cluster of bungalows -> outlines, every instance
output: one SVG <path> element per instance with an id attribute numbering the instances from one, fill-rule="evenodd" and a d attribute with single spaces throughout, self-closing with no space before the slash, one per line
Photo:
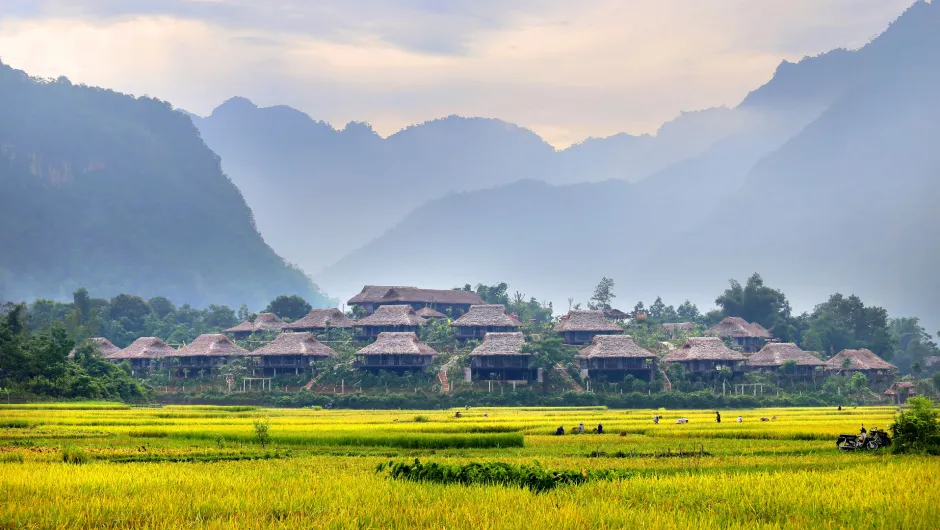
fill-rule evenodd
<path id="1" fill-rule="evenodd" d="M 354 332 L 360 340 L 372 342 L 356 351 L 354 366 L 362 370 L 400 372 L 428 370 L 439 353 L 418 339 L 417 331 L 432 319 L 449 320 L 458 341 L 481 341 L 470 353 L 469 365 L 465 368 L 465 379 L 481 378 L 514 381 L 542 380 L 541 371 L 532 366 L 532 353 L 526 351 L 522 323 L 502 305 L 485 303 L 475 292 L 395 286 L 367 286 L 348 302 L 363 317 L 354 321 L 337 308 L 314 309 L 296 322 L 286 323 L 271 313 L 262 313 L 219 334 L 204 334 L 177 350 L 156 337 L 142 337 L 126 348 L 120 349 L 104 339 L 89 339 L 104 357 L 115 362 L 128 361 L 134 374 L 145 374 L 158 366 L 180 376 L 212 373 L 237 358 L 254 359 L 254 368 L 266 376 L 304 373 L 317 363 L 337 355 L 334 350 L 316 338 L 340 332 Z M 785 374 L 792 378 L 813 378 L 820 375 L 864 373 L 873 381 L 884 381 L 898 369 L 868 350 L 844 350 L 826 362 L 792 343 L 774 343 L 771 333 L 758 324 L 731 316 L 705 332 L 706 337 L 688 337 L 683 344 L 662 356 L 640 347 L 618 322 L 627 315 L 609 310 L 570 310 L 553 328 L 566 345 L 581 347 L 576 359 L 583 378 L 619 381 L 629 376 L 651 382 L 662 364 L 678 364 L 692 377 L 706 377 L 726 368 L 736 376 L 746 372 Z M 266 333 L 277 333 L 276 338 L 251 352 L 232 341 Z M 667 336 L 694 332 L 695 326 L 691 322 L 664 325 Z M 910 390 L 898 387 L 892 395 L 909 394 Z"/>

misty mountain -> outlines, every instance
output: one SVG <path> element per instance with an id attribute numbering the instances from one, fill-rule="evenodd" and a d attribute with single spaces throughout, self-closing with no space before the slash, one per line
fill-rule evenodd
<path id="1" fill-rule="evenodd" d="M 97 297 L 126 292 L 148 297 L 160 295 L 195 305 L 227 303 L 235 307 L 243 303 L 259 309 L 279 294 L 299 294 L 318 305 L 328 300 L 300 270 L 289 266 L 266 245 L 240 192 L 221 171 L 219 158 L 205 146 L 191 120 L 157 99 L 133 97 L 102 89 L 72 85 L 65 77 L 54 81 L 38 80 L 0 63 L 0 266 L 0 301 L 32 299 L 37 297 L 70 298 L 73 290 L 85 286 Z"/>
<path id="2" fill-rule="evenodd" d="M 621 134 L 606 138 L 591 138 L 559 152 L 530 130 L 497 119 L 448 117 L 411 126 L 383 139 L 365 123 L 350 123 L 338 130 L 287 106 L 260 108 L 245 98 L 233 98 L 215 109 L 208 118 L 192 117 L 208 145 L 223 158 L 223 167 L 243 193 L 266 240 L 286 258 L 313 273 L 383 233 L 419 205 L 452 192 L 479 190 L 528 178 L 558 184 L 599 181 L 613 178 L 637 181 L 680 160 L 699 155 L 721 139 L 751 129 L 758 114 L 721 108 L 685 113 L 660 128 L 656 135 L 633 136 Z M 304 225 L 321 223 L 326 219 L 342 219 L 342 230 L 309 230 Z"/>
<path id="3" fill-rule="evenodd" d="M 375 282 L 452 284 L 505 281 L 522 290 L 562 304 L 570 295 L 583 302 L 601 274 L 618 278 L 619 304 L 630 308 L 639 298 L 648 302 L 658 295 L 675 304 L 688 297 L 708 306 L 730 277 L 742 279 L 755 270 L 790 296 L 797 308 L 807 309 L 836 290 L 859 294 L 869 303 L 882 304 L 894 313 L 920 316 L 932 326 L 940 325 L 940 281 L 934 271 L 940 255 L 939 218 L 933 203 L 940 194 L 940 152 L 935 148 L 940 126 L 940 31 L 940 5 L 918 2 L 882 35 L 858 51 L 840 51 L 781 66 L 772 80 L 753 92 L 734 111 L 760 115 L 755 127 L 717 141 L 702 154 L 677 163 L 637 183 L 607 182 L 561 186 L 527 183 L 449 196 L 423 206 L 388 232 L 323 272 L 318 279 L 341 296 L 364 276 Z"/>

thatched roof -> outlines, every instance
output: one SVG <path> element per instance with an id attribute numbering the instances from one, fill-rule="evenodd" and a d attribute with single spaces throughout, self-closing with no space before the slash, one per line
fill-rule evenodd
<path id="1" fill-rule="evenodd" d="M 432 319 L 430 318 L 439 319 L 446 319 L 449 317 L 445 314 L 440 312 L 433 309 L 429 307 L 424 307 L 415 312 L 417 315 L 427 319 Z"/>
<path id="2" fill-rule="evenodd" d="M 467 312 L 449 325 L 456 327 L 481 327 L 488 326 L 519 327 L 523 324 L 511 316 L 506 314 L 505 307 L 501 304 L 482 304 L 480 305 L 471 305 Z"/>
<path id="3" fill-rule="evenodd" d="M 298 329 L 316 329 L 339 328 L 352 328 L 356 322 L 349 318 L 339 308 L 319 308 L 312 310 L 305 316 L 292 323 L 284 325 L 283 329 L 293 330 Z"/>
<path id="4" fill-rule="evenodd" d="M 179 357 L 200 356 L 224 357 L 239 356 L 251 356 L 252 354 L 247 350 L 235 344 L 225 334 L 203 334 L 194 339 L 190 344 L 184 346 L 179 350 L 174 354 Z"/>
<path id="5" fill-rule="evenodd" d="M 92 338 L 89 338 L 84 341 L 71 350 L 67 358 L 74 358 L 75 351 L 80 346 L 87 344 L 91 344 L 101 356 L 105 358 L 112 358 L 111 356 L 121 351 L 121 349 L 116 346 L 107 339 L 102 337 L 96 337 Z"/>
<path id="6" fill-rule="evenodd" d="M 778 367 L 782 366 L 789 361 L 794 361 L 797 366 L 822 366 L 826 363 L 813 356 L 811 353 L 801 350 L 795 343 L 768 343 L 758 352 L 748 358 L 747 365 L 758 367 Z"/>
<path id="7" fill-rule="evenodd" d="M 163 340 L 155 337 L 144 337 L 136 339 L 133 343 L 116 354 L 112 355 L 109 359 L 153 359 L 169 357 L 178 355 L 178 351 L 165 343 Z"/>
<path id="8" fill-rule="evenodd" d="M 616 320 L 622 320 L 630 317 L 630 315 L 618 309 L 614 308 L 606 309 L 605 308 L 604 313 L 605 317 Z"/>
<path id="9" fill-rule="evenodd" d="M 279 330 L 285 327 L 284 322 L 272 313 L 261 313 L 256 316 L 255 321 L 245 321 L 231 328 L 224 330 L 224 333 L 246 332 L 251 333 L 267 330 Z"/>
<path id="10" fill-rule="evenodd" d="M 375 342 L 357 351 L 355 355 L 409 354 L 407 355 L 431 355 L 433 356 L 438 354 L 434 349 L 418 341 L 416 334 L 412 332 L 384 332 L 379 334 Z"/>
<path id="11" fill-rule="evenodd" d="M 377 308 L 374 313 L 355 322 L 355 326 L 359 327 L 366 326 L 416 326 L 426 324 L 426 319 L 418 316 L 412 306 L 408 305 L 385 305 Z"/>
<path id="12" fill-rule="evenodd" d="M 433 303 L 446 304 L 480 304 L 485 303 L 477 293 L 471 291 L 426 289 L 404 286 L 382 286 L 366 285 L 361 292 L 348 301 L 348 304 L 353 305 L 369 303 L 418 303 L 429 304 Z"/>
<path id="13" fill-rule="evenodd" d="M 592 344 L 582 349 L 578 355 L 582 358 L 655 358 L 657 355 L 641 347 L 635 343 L 631 335 L 596 335 L 593 339 Z"/>
<path id="14" fill-rule="evenodd" d="M 597 310 L 570 310 L 566 316 L 554 327 L 554 331 L 558 332 L 571 331 L 611 331 L 622 332 L 624 329 L 615 323 L 608 320 L 604 317 L 603 311 Z"/>
<path id="15" fill-rule="evenodd" d="M 683 332 L 688 333 L 694 331 L 695 323 L 691 322 L 683 322 L 679 323 L 666 323 L 662 325 L 666 334 L 674 335 L 679 332 Z"/>
<path id="16" fill-rule="evenodd" d="M 769 331 L 757 323 L 750 323 L 739 317 L 727 317 L 716 325 L 709 329 L 704 333 L 707 335 L 725 338 L 759 338 L 768 339 L 772 337 Z"/>
<path id="17" fill-rule="evenodd" d="M 522 332 L 489 332 L 484 335 L 484 341 L 472 351 L 470 355 L 475 356 L 514 355 L 532 355 L 528 353 L 522 353 L 521 349 L 525 341 L 524 336 Z"/>
<path id="18" fill-rule="evenodd" d="M 897 370 L 897 367 L 885 361 L 869 350 L 865 349 L 853 350 L 845 349 L 824 363 L 827 369 L 836 371 L 843 370 L 843 359 L 849 359 L 849 364 L 846 370 L 854 371 L 859 370 L 887 370 L 892 371 Z"/>
<path id="19" fill-rule="evenodd" d="M 336 352 L 333 349 L 317 340 L 314 334 L 310 333 L 282 333 L 274 340 L 268 344 L 251 352 L 251 356 L 290 355 L 313 356 L 336 356 Z"/>
<path id="20" fill-rule="evenodd" d="M 699 361 L 742 361 L 746 359 L 745 356 L 725 346 L 721 338 L 715 337 L 693 337 L 686 340 L 683 346 L 667 354 L 662 360 L 666 362 Z"/>

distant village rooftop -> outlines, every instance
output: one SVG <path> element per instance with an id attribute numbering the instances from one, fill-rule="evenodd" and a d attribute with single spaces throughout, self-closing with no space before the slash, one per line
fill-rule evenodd
<path id="1" fill-rule="evenodd" d="M 344 314 L 339 308 L 318 308 L 310 311 L 308 314 L 294 322 L 284 325 L 284 329 L 293 330 L 321 329 L 338 328 L 350 328 L 354 326 L 355 322 Z"/>
<path id="2" fill-rule="evenodd" d="M 579 331 L 593 331 L 602 332 L 606 331 L 621 332 L 624 330 L 619 325 L 605 318 L 603 311 L 599 310 L 570 310 L 566 316 L 554 327 L 554 331 L 558 332 Z"/>
<path id="3" fill-rule="evenodd" d="M 419 341 L 416 334 L 412 332 L 384 332 L 379 334 L 375 342 L 362 348 L 355 353 L 358 355 L 383 355 L 387 354 L 396 355 L 429 355 L 433 356 L 439 354 L 434 349 Z"/>
<path id="4" fill-rule="evenodd" d="M 666 362 L 701 361 L 742 361 L 747 360 L 745 356 L 725 346 L 721 338 L 715 337 L 693 337 L 687 339 L 681 347 L 670 352 L 662 360 Z"/>
<path id="5" fill-rule="evenodd" d="M 178 355 L 178 351 L 157 337 L 141 337 L 134 341 L 132 344 L 109 357 L 109 359 L 156 359 L 174 356 Z"/>
<path id="6" fill-rule="evenodd" d="M 225 334 L 204 334 L 199 336 L 190 343 L 174 353 L 174 356 L 181 357 L 192 357 L 196 356 L 217 357 L 232 357 L 237 356 L 246 357 L 252 355 L 249 351 L 235 344 Z"/>
<path id="7" fill-rule="evenodd" d="M 827 369 L 836 371 L 840 370 L 861 371 L 877 370 L 892 371 L 896 371 L 898 367 L 885 361 L 868 349 L 859 349 L 857 350 L 845 349 L 824 363 Z M 843 364 L 847 358 L 848 362 L 844 368 Z"/>
<path id="8" fill-rule="evenodd" d="M 506 313 L 505 307 L 501 304 L 480 304 L 478 305 L 471 305 L 469 311 L 454 321 L 450 325 L 456 327 L 488 327 L 486 326 L 512 327 L 517 328 L 522 326 L 521 322 Z"/>
<path id="9" fill-rule="evenodd" d="M 318 341 L 312 333 L 282 333 L 273 341 L 266 345 L 251 352 L 251 356 L 282 356 L 289 355 L 312 356 L 320 356 L 335 357 L 336 353 L 332 348 Z"/>
<path id="10" fill-rule="evenodd" d="M 758 323 L 750 323 L 739 317 L 727 317 L 713 327 L 708 329 L 705 333 L 707 335 L 725 338 L 753 338 L 768 339 L 772 337 L 771 333 Z"/>
<path id="11" fill-rule="evenodd" d="M 417 315 L 412 306 L 408 305 L 386 305 L 378 307 L 374 313 L 355 322 L 355 326 L 359 327 L 366 326 L 417 326 L 426 324 L 426 319 Z"/>
<path id="12" fill-rule="evenodd" d="M 638 345 L 630 335 L 595 335 L 590 345 L 582 349 L 578 356 L 585 359 L 590 358 L 655 358 L 656 354 L 645 349 Z"/>
<path id="13" fill-rule="evenodd" d="M 748 359 L 747 365 L 754 367 L 778 367 L 782 366 L 786 363 L 792 361 L 798 366 L 823 366 L 825 363 L 808 352 L 801 350 L 795 343 L 768 343 L 763 348 Z"/>
<path id="14" fill-rule="evenodd" d="M 471 305 L 484 303 L 481 297 L 473 291 L 428 289 L 406 286 L 386 286 L 366 285 L 361 292 L 348 301 L 349 305 L 398 303 L 457 304 Z"/>
<path id="15" fill-rule="evenodd" d="M 95 337 L 93 338 L 89 338 L 76 346 L 68 355 L 69 358 L 74 358 L 74 355 L 77 348 L 86 344 L 90 344 L 103 358 L 111 358 L 111 356 L 121 351 L 122 350 L 107 339 L 102 337 Z"/>
<path id="16" fill-rule="evenodd" d="M 284 328 L 285 324 L 282 320 L 272 313 L 261 313 L 256 316 L 255 321 L 244 321 L 234 327 L 224 330 L 224 333 L 253 333 L 268 330 L 279 330 Z"/>
<path id="17" fill-rule="evenodd" d="M 482 343 L 471 351 L 471 356 L 487 356 L 510 355 L 531 355 L 529 354 L 520 352 L 525 341 L 523 332 L 490 332 L 485 335 Z"/>
<path id="18" fill-rule="evenodd" d="M 417 315 L 427 319 L 446 319 L 449 317 L 447 315 L 429 307 L 424 307 L 415 312 Z"/>

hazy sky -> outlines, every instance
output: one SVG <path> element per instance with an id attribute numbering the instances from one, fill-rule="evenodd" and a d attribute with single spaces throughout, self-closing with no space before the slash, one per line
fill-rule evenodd
<path id="1" fill-rule="evenodd" d="M 261 105 L 288 104 L 340 127 L 349 120 L 368 121 L 384 136 L 410 124 L 451 114 L 501 118 L 531 128 L 558 147 L 590 136 L 650 132 L 680 111 L 736 104 L 751 90 L 769 79 L 781 59 L 795 60 L 837 47 L 859 47 L 886 28 L 913 0 L 221 0 L 0 0 L 0 60 L 46 78 L 65 74 L 70 80 L 163 99 L 202 115 L 232 95 L 246 96 Z"/>

